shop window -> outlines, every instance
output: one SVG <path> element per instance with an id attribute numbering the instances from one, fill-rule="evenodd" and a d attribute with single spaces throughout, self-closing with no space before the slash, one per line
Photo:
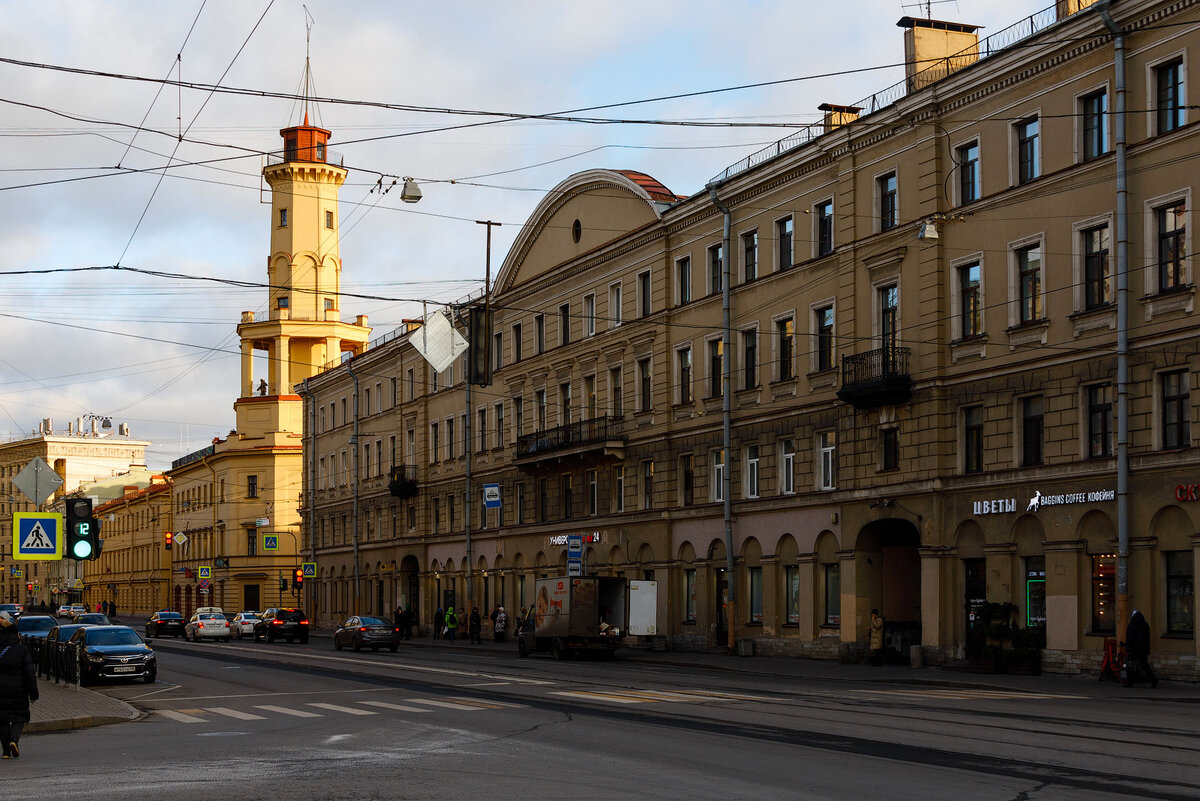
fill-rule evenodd
<path id="1" fill-rule="evenodd" d="M 696 621 L 696 583 L 697 571 L 694 569 L 685 569 L 685 621 L 693 623 Z"/>
<path id="2" fill-rule="evenodd" d="M 762 567 L 748 567 L 749 581 L 749 622 L 761 624 L 763 620 Z"/>
<path id="3" fill-rule="evenodd" d="M 1045 583 L 1046 579 L 1045 556 L 1031 556 L 1025 558 L 1025 625 L 1029 628 L 1046 626 L 1046 598 Z"/>
<path id="4" fill-rule="evenodd" d="M 1194 636 L 1194 572 L 1193 555 L 1191 551 L 1171 551 L 1164 553 L 1166 570 L 1167 614 L 1167 634 Z"/>
<path id="5" fill-rule="evenodd" d="M 986 625 L 987 621 L 980 616 L 980 608 L 987 602 L 986 593 L 986 560 L 982 558 L 963 559 L 964 589 L 964 599 L 968 633 L 974 629 L 978 623 Z"/>
<path id="6" fill-rule="evenodd" d="M 790 625 L 797 625 L 799 621 L 799 570 L 797 566 L 787 566 L 784 571 L 785 585 L 785 597 L 786 623 Z"/>
<path id="7" fill-rule="evenodd" d="M 1092 556 L 1092 604 L 1091 633 L 1096 634 L 1103 633 L 1112 634 L 1116 633 L 1116 556 L 1112 554 L 1098 554 Z"/>
<path id="8" fill-rule="evenodd" d="M 836 564 L 824 565 L 824 621 L 826 626 L 840 626 L 840 565 Z"/>

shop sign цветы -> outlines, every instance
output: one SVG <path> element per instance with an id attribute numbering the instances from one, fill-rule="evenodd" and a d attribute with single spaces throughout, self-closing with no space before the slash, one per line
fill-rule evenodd
<path id="1" fill-rule="evenodd" d="M 988 501 L 973 501 L 973 514 L 977 516 L 989 514 L 1010 513 L 1016 511 L 1016 501 L 1012 498 L 1007 499 L 1000 499 Z"/>
<path id="2" fill-rule="evenodd" d="M 1036 512 L 1043 506 L 1104 502 L 1115 500 L 1115 491 L 1110 489 L 1046 495 L 1037 490 L 1025 506 L 1025 512 Z M 1015 497 L 991 500 L 972 501 L 973 516 L 1016 512 L 1018 508 Z M 1175 494 L 1179 497 L 1179 487 Z M 1196 491 L 1200 492 L 1199 486 Z"/>

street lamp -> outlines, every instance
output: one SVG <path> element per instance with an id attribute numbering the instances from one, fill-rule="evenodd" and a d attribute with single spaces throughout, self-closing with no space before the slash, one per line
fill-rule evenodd
<path id="1" fill-rule="evenodd" d="M 416 203 L 420 201 L 422 197 L 422 193 L 415 180 L 411 177 L 405 177 L 401 195 L 401 200 L 406 203 Z"/>

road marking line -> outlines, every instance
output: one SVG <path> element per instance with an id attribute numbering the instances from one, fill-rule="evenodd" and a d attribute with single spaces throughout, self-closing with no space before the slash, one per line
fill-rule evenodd
<path id="1" fill-rule="evenodd" d="M 318 718 L 323 716 L 317 713 L 309 712 L 301 710 L 271 705 L 256 705 L 255 708 L 261 709 L 267 711 L 304 718 Z"/>
<path id="2" fill-rule="evenodd" d="M 446 697 L 446 701 L 490 709 L 524 708 L 524 705 L 507 703 L 495 701 L 484 701 L 476 699 L 463 697 Z"/>
<path id="3" fill-rule="evenodd" d="M 404 663 L 391 663 L 375 661 L 365 663 L 375 667 L 386 667 L 397 672 L 410 671 L 433 673 L 475 678 L 503 680 L 508 682 L 531 685 L 553 685 L 559 682 L 555 680 L 542 680 L 513 675 L 497 674 L 456 669 L 428 667 Z M 337 662 L 352 664 L 364 664 L 363 660 L 339 656 L 331 656 L 314 653 L 305 653 L 305 660 Z M 280 654 L 278 650 L 258 646 L 241 649 L 249 652 L 276 655 Z"/>
<path id="4" fill-rule="evenodd" d="M 967 700 L 1049 699 L 1066 699 L 1079 700 L 1087 696 L 994 690 L 936 689 L 922 690 L 914 689 L 912 690 L 860 690 L 859 692 L 876 695 L 887 695 L 914 698 L 933 698 Z"/>
<path id="5" fill-rule="evenodd" d="M 190 724 L 203 723 L 209 722 L 205 719 L 173 710 L 155 710 L 155 714 L 162 716 L 180 723 Z"/>
<path id="6" fill-rule="evenodd" d="M 240 720 L 264 720 L 265 718 L 261 716 L 228 708 L 220 707 L 213 707 L 211 708 L 205 708 L 205 711 Z"/>
<path id="7" fill-rule="evenodd" d="M 398 711 L 422 713 L 429 712 L 433 710 L 423 708 L 403 705 L 380 701 L 361 701 L 360 704 L 386 709 Z"/>
<path id="8" fill-rule="evenodd" d="M 508 681 L 503 681 L 499 682 L 489 682 L 466 684 L 461 686 L 470 687 L 478 687 L 501 686 L 506 686 L 512 683 Z"/>
<path id="9" fill-rule="evenodd" d="M 549 693 L 555 695 L 582 698 L 588 700 L 599 700 L 625 704 L 647 703 L 648 699 L 644 698 L 636 698 L 612 694 L 583 691 L 557 691 Z"/>
<path id="10" fill-rule="evenodd" d="M 308 706 L 360 716 L 377 714 L 376 712 L 349 707 L 328 703 L 307 703 Z"/>
<path id="11" fill-rule="evenodd" d="M 451 709 L 459 711 L 479 711 L 481 707 L 433 699 L 420 699 L 412 698 L 407 700 L 414 703 L 418 703 L 443 708 Z"/>

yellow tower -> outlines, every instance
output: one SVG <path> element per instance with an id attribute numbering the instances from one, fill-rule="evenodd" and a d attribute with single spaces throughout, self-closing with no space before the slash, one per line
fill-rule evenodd
<path id="1" fill-rule="evenodd" d="M 359 353 L 370 337 L 365 315 L 358 316 L 353 324 L 340 320 L 340 275 L 338 190 L 347 176 L 339 155 L 327 150 L 330 131 L 310 125 L 306 111 L 303 124 L 281 130 L 283 151 L 269 156 L 263 174 L 272 192 L 271 251 L 267 263 L 269 308 L 264 312 L 243 312 L 238 331 L 241 341 L 241 376 L 239 397 L 235 404 L 238 432 L 253 437 L 275 431 L 301 432 L 302 401 L 291 389 L 346 352 Z M 254 376 L 254 351 L 266 352 L 268 359 L 267 376 Z"/>

